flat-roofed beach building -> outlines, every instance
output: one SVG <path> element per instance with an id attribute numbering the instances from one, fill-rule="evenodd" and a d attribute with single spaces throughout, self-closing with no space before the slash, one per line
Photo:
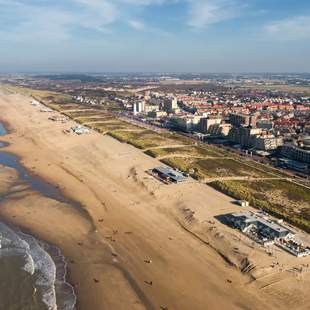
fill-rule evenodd
<path id="1" fill-rule="evenodd" d="M 159 175 L 158 176 L 164 179 L 167 179 L 173 181 L 171 182 L 180 183 L 184 182 L 188 179 L 187 178 L 184 174 L 169 167 L 165 166 L 159 166 L 161 167 L 157 167 L 152 170 L 154 174 L 155 173 Z"/>
<path id="2" fill-rule="evenodd" d="M 250 212 L 236 212 L 238 213 L 233 213 L 229 215 L 229 220 L 233 226 L 245 232 L 251 226 L 255 226 L 259 235 L 260 235 L 271 240 L 278 238 L 285 238 L 291 232 L 283 226 L 282 226 L 272 221 L 266 219 L 254 213 Z"/>

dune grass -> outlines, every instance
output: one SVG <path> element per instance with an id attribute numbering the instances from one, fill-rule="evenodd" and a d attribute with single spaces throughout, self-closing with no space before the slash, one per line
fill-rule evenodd
<path id="1" fill-rule="evenodd" d="M 266 180 L 262 181 L 215 181 L 210 184 L 212 187 L 236 199 L 248 200 L 252 206 L 262 209 L 297 226 L 309 232 L 310 232 L 310 190 L 302 186 L 286 180 Z"/>
<path id="2" fill-rule="evenodd" d="M 218 152 L 212 149 L 207 147 L 193 146 L 187 146 L 185 147 L 173 147 L 161 149 L 152 149 L 147 151 L 146 154 L 156 158 L 164 156 L 173 156 L 177 157 L 179 155 L 186 155 L 195 157 L 220 157 L 223 155 Z"/>
<path id="3" fill-rule="evenodd" d="M 261 171 L 229 158 L 224 158 L 211 159 L 213 158 L 200 159 L 177 157 L 168 158 L 162 159 L 162 163 L 163 162 L 168 165 L 190 174 L 196 179 L 202 181 L 207 178 L 232 177 L 251 177 L 255 178 L 264 177 L 272 177 L 267 173 Z"/>
<path id="4" fill-rule="evenodd" d="M 140 149 L 144 149 L 156 147 L 163 146 L 171 144 L 177 144 L 177 141 L 171 140 L 162 136 L 161 135 L 150 130 L 142 130 L 144 131 L 135 132 L 113 131 L 109 134 L 113 137 L 122 142 L 125 142 L 130 144 Z"/>

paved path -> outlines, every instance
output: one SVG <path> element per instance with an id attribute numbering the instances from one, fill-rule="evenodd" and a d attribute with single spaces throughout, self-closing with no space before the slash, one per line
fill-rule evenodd
<path id="1" fill-rule="evenodd" d="M 187 154 L 167 154 L 169 155 L 165 155 L 157 157 L 156 158 L 160 160 L 162 159 L 171 158 L 175 158 L 175 157 L 179 158 L 183 158 L 200 159 L 223 159 L 224 157 L 222 156 L 203 156 Z M 230 159 L 226 157 L 224 158 L 226 159 Z"/>
<path id="2" fill-rule="evenodd" d="M 171 144 L 169 145 L 165 145 L 154 147 L 147 148 L 142 151 L 147 151 L 155 149 L 155 150 L 158 149 L 176 148 L 181 148 L 193 146 L 195 145 L 185 145 L 179 144 L 181 145 L 175 144 L 176 145 Z"/>
<path id="3" fill-rule="evenodd" d="M 210 183 L 216 181 L 255 181 L 272 180 L 282 180 L 291 181 L 290 179 L 282 177 L 259 177 L 243 176 L 230 176 L 228 177 L 214 177 L 206 178 L 202 181 L 208 183 Z"/>
<path id="4" fill-rule="evenodd" d="M 78 112 L 93 111 L 99 111 L 96 109 L 90 108 L 80 109 L 76 108 L 78 109 L 66 109 L 59 111 L 62 113 L 69 113 Z"/>
<path id="5" fill-rule="evenodd" d="M 146 130 L 143 129 L 118 129 L 115 131 L 126 132 L 141 132 Z"/>
<path id="6" fill-rule="evenodd" d="M 82 116 L 76 117 L 70 117 L 75 120 L 84 119 L 88 119 L 95 118 L 104 117 L 102 118 L 108 117 L 104 114 L 101 114 L 101 115 L 97 113 L 95 114 Z M 65 112 L 60 112 L 63 113 Z"/>

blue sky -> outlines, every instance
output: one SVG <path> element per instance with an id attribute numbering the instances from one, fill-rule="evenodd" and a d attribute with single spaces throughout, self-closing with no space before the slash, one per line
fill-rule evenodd
<path id="1" fill-rule="evenodd" d="M 0 71 L 44 71 L 91 72 L 124 71 L 181 72 L 189 71 L 202 72 L 310 72 L 310 0 L 305 0 L 0 0 Z"/>

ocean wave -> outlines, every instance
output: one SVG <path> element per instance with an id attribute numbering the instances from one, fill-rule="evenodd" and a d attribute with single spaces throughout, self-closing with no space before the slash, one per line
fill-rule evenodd
<path id="1" fill-rule="evenodd" d="M 35 271 L 35 265 L 33 259 L 31 255 L 28 254 L 24 256 L 25 265 L 23 266 L 23 270 L 27 272 L 28 274 L 33 275 L 34 275 Z"/>
<path id="2" fill-rule="evenodd" d="M 76 297 L 73 286 L 66 281 L 67 275 L 67 264 L 65 258 L 62 254 L 59 248 L 41 241 L 40 242 L 40 246 L 45 249 L 45 251 L 49 253 L 53 260 L 56 266 L 56 274 L 55 287 L 56 291 L 57 303 L 59 309 L 70 310 L 74 310 L 76 307 Z"/>
<path id="3" fill-rule="evenodd" d="M 42 300 L 48 310 L 75 310 L 76 297 L 72 286 L 66 282 L 66 262 L 59 249 L 36 239 L 30 235 L 22 232 L 17 229 L 14 229 L 5 224 L 0 221 L 0 258 L 6 256 L 22 256 L 23 258 L 24 264 L 22 268 L 29 274 L 35 277 L 36 292 L 40 291 Z M 56 297 L 58 294 L 60 297 L 58 301 Z"/>
<path id="4" fill-rule="evenodd" d="M 34 264 L 36 276 L 37 276 L 36 285 L 42 289 L 43 293 L 42 300 L 47 306 L 48 310 L 57 310 L 56 294 L 55 289 L 56 267 L 52 259 L 49 254 L 42 249 L 37 242 L 31 235 L 25 234 L 21 232 L 17 232 L 18 236 L 23 240 L 27 242 Z"/>

